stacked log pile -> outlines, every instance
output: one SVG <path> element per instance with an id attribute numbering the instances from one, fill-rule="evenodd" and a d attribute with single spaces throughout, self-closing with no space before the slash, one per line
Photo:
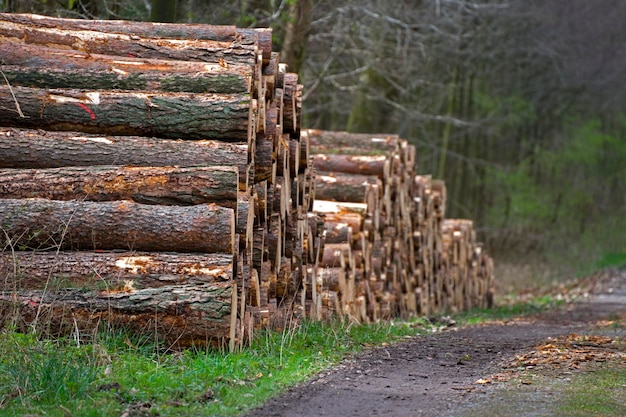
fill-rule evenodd
<path id="1" fill-rule="evenodd" d="M 318 278 L 318 292 L 327 293 L 317 305 L 331 307 L 336 303 L 339 313 L 367 322 L 398 316 L 425 315 L 446 311 L 457 311 L 479 306 L 486 307 L 490 302 L 490 288 L 493 275 L 491 259 L 483 253 L 481 245 L 477 243 L 471 220 L 445 220 L 446 191 L 443 182 L 416 174 L 415 148 L 395 135 L 377 135 L 311 130 L 303 130 L 302 135 L 308 138 L 316 172 L 316 197 L 313 210 L 326 217 L 326 245 L 320 265 L 323 269 Z M 325 304 L 323 300 L 334 300 Z"/>
<path id="2" fill-rule="evenodd" d="M 300 141 L 301 87 L 296 76 L 279 67 L 279 55 L 272 52 L 270 29 L 247 30 L 228 26 L 190 25 L 60 19 L 34 15 L 0 14 L 0 52 L 5 80 L 0 86 L 0 210 L 4 247 L 0 261 L 2 309 L 24 326 L 47 320 L 50 329 L 86 333 L 104 321 L 124 324 L 140 330 L 156 331 L 175 345 L 241 343 L 260 325 L 278 316 L 278 304 L 294 296 L 313 257 L 317 225 L 308 221 L 313 176 L 306 143 Z"/>
<path id="3" fill-rule="evenodd" d="M 0 253 L 0 316 L 12 318 L 17 328 L 45 324 L 48 331 L 86 336 L 107 322 L 141 331 L 157 332 L 170 346 L 203 344 L 241 346 L 261 327 L 283 327 L 291 317 L 321 320 L 338 316 L 362 322 L 482 306 L 488 302 L 492 276 L 491 261 L 478 244 L 470 221 L 445 219 L 445 184 L 416 174 L 415 148 L 396 135 L 370 135 L 300 129 L 302 88 L 296 75 L 286 71 L 272 47 L 270 30 L 219 26 L 60 19 L 42 16 L 0 13 L 0 51 L 4 83 L 0 83 L 0 223 L 3 247 Z"/>

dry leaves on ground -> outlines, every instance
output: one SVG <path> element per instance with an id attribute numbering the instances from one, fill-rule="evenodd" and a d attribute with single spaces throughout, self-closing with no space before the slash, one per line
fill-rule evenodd
<path id="1" fill-rule="evenodd" d="M 545 370 L 570 371 L 579 369 L 584 365 L 592 363 L 600 363 L 612 360 L 626 361 L 626 342 L 619 339 L 614 339 L 605 336 L 570 334 L 565 336 L 547 339 L 546 342 L 518 355 L 512 360 L 504 365 L 505 371 L 493 375 L 487 378 L 478 379 L 475 383 L 481 385 L 500 382 L 505 382 L 520 375 L 520 371 L 529 370 Z"/>

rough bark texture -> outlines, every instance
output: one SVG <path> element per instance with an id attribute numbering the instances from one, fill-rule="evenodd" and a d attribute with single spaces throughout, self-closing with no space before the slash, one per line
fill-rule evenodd
<path id="1" fill-rule="evenodd" d="M 111 251 L 88 252 L 84 251 L 72 252 L 64 251 L 43 252 L 5 251 L 0 254 L 0 274 L 4 279 L 0 281 L 0 290 L 5 292 L 25 289 L 34 290 L 41 290 L 47 287 L 53 290 L 73 289 L 118 291 L 161 287 L 171 285 L 192 285 L 233 280 L 233 254 L 208 254 L 141 252 L 121 252 Z"/>
<path id="2" fill-rule="evenodd" d="M 27 291 L 16 293 L 0 293 L 0 311 L 3 317 L 19 317 L 19 321 L 14 324 L 20 329 L 39 324 L 38 328 L 44 328 L 53 335 L 73 333 L 77 330 L 81 333 L 90 334 L 101 325 L 122 326 L 133 331 L 144 334 L 156 333 L 168 343 L 175 343 L 179 346 L 204 345 L 208 344 L 223 345 L 229 336 L 232 306 L 231 301 L 234 281 L 187 285 L 175 285 L 141 290 L 101 291 L 65 290 L 61 291 Z"/>
<path id="3" fill-rule="evenodd" d="M 3 58 L 2 70 L 12 86 L 20 86 L 44 88 L 64 88 L 68 86 L 77 89 L 101 90 L 108 89 L 227 94 L 244 93 L 251 93 L 253 77 L 253 68 L 248 65 L 224 65 L 185 61 L 142 59 L 128 57 L 92 54 L 20 44 L 4 40 L 0 45 L 0 54 Z"/>
<path id="4" fill-rule="evenodd" d="M 171 140 L 134 136 L 116 136 L 94 135 L 75 132 L 48 132 L 40 130 L 6 128 L 0 127 L 0 152 L 4 157 L 0 159 L 0 168 L 51 168 L 69 166 L 115 165 L 142 166 L 167 166 L 180 165 L 187 166 L 202 165 L 209 166 L 224 165 L 237 167 L 240 181 L 245 187 L 246 181 L 248 146 L 244 144 L 230 143 L 207 140 L 197 141 Z"/>
<path id="5" fill-rule="evenodd" d="M 0 125 L 15 127 L 42 128 L 53 130 L 73 130 L 103 134 L 156 136 L 175 139 L 214 139 L 249 142 L 250 97 L 246 94 L 234 95 L 219 95 L 211 94 L 197 95 L 189 93 L 159 93 L 112 91 L 108 90 L 87 92 L 69 89 L 48 90 L 24 87 L 13 87 L 12 92 L 8 86 L 2 85 L 0 89 L 0 108 L 8 109 L 0 113 Z M 16 100 L 24 116 L 18 114 Z"/>
<path id="6" fill-rule="evenodd" d="M 207 203 L 214 203 L 232 208 L 236 207 L 237 201 L 238 179 L 237 167 L 134 167 L 112 166 L 93 166 L 91 167 L 73 167 L 42 169 L 0 169 L 0 198 L 45 198 L 53 200 L 80 200 L 97 201 L 132 200 L 139 203 L 169 205 L 189 205 Z"/>
<path id="7" fill-rule="evenodd" d="M 71 248 L 85 250 L 106 249 L 120 249 L 146 251 L 167 251 L 220 253 L 233 253 L 235 222 L 233 210 L 211 204 L 196 205 L 187 207 L 146 205 L 127 201 L 103 202 L 75 201 L 61 201 L 41 199 L 0 199 L 0 221 L 6 233 L 2 247 L 44 249 Z"/>
<path id="8" fill-rule="evenodd" d="M 343 173 L 363 175 L 375 175 L 382 179 L 384 177 L 386 156 L 378 155 L 355 155 L 333 154 L 314 154 L 313 159 L 316 170 L 331 173 Z"/>
<path id="9" fill-rule="evenodd" d="M 322 172 L 318 172 L 315 179 L 315 194 L 316 198 L 323 200 L 361 203 L 365 202 L 367 190 L 370 185 L 379 183 L 379 179 L 375 176 L 335 174 L 328 175 Z"/>
<path id="10" fill-rule="evenodd" d="M 256 65 L 257 57 L 257 46 L 234 41 L 230 42 L 163 38 L 155 38 L 78 29 L 74 30 L 61 27 L 38 27 L 27 24 L 15 23 L 4 20 L 0 28 L 0 38 L 20 43 L 72 50 L 89 54 L 116 55 L 124 55 L 139 58 L 181 60 L 208 62 L 215 63 Z"/>
<path id="11" fill-rule="evenodd" d="M 314 129 L 303 129 L 302 136 L 308 139 L 312 153 L 340 153 L 344 155 L 353 154 L 363 154 L 367 153 L 378 154 L 385 154 L 398 148 L 401 141 L 397 135 L 385 134 L 378 134 L 356 133 L 337 131 L 326 131 Z"/>
<path id="12" fill-rule="evenodd" d="M 108 20 L 61 19 L 52 17 L 27 14 L 11 14 L 1 13 L 0 21 L 19 23 L 37 27 L 48 28 L 60 27 L 70 29 L 88 30 L 148 37 L 155 37 L 179 39 L 192 39 L 229 42 L 239 41 L 243 44 L 257 44 L 262 50 L 264 63 L 268 63 L 272 52 L 272 29 L 263 28 L 249 29 L 226 25 L 222 26 L 201 24 L 178 24 Z"/>

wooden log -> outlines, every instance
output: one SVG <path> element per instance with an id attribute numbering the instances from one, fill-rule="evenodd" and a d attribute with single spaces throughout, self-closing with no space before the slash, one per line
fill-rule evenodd
<path id="1" fill-rule="evenodd" d="M 176 285 L 126 291 L 84 291 L 79 289 L 54 291 L 40 291 L 0 292 L 0 316 L 7 318 L 17 318 L 14 321 L 18 328 L 35 328 L 50 336 L 67 335 L 77 332 L 76 337 L 96 331 L 103 322 L 113 327 L 120 326 L 140 334 L 153 334 L 173 347 L 213 345 L 222 347 L 229 338 L 232 314 L 235 314 L 235 306 L 231 306 L 234 281 L 227 281 L 188 285 Z"/>
<path id="2" fill-rule="evenodd" d="M 363 215 L 352 213 L 343 213 L 339 214 L 333 213 L 327 213 L 324 217 L 324 221 L 326 237 L 325 238 L 327 243 L 352 243 L 353 237 L 357 236 L 361 232 L 363 221 Z"/>
<path id="3" fill-rule="evenodd" d="M 6 232 L 2 247 L 44 249 L 71 248 L 87 250 L 98 249 L 120 249 L 146 251 L 160 251 L 222 253 L 233 253 L 235 246 L 235 222 L 233 210 L 212 204 L 188 206 L 159 206 L 139 204 L 129 201 L 101 202 L 77 201 L 61 201 L 41 199 L 0 199 L 0 222 Z"/>
<path id="4" fill-rule="evenodd" d="M 115 91 L 87 91 L 65 89 L 47 90 L 24 87 L 13 87 L 11 91 L 7 85 L 1 85 L 0 90 L 0 108 L 7 109 L 0 113 L 0 125 L 14 127 L 41 128 L 52 130 L 74 130 L 102 134 L 157 136 L 174 139 L 216 139 L 233 142 L 242 141 L 248 143 L 252 139 L 250 130 L 251 104 L 249 94 L 221 95 L 209 94 L 197 95 L 189 93 L 158 93 Z M 23 115 L 18 112 L 17 102 Z"/>
<path id="5" fill-rule="evenodd" d="M 134 90 L 225 94 L 252 93 L 253 70 L 250 66 L 233 64 L 226 66 L 215 64 L 186 61 L 156 60 L 94 54 L 89 55 L 85 53 L 16 43 L 4 40 L 0 45 L 0 54 L 3 58 L 2 69 L 10 85 L 53 89 L 64 88 L 95 90 Z"/>
<path id="6" fill-rule="evenodd" d="M 344 243 L 330 244 L 324 244 L 324 250 L 319 263 L 319 267 L 323 268 L 327 267 L 334 268 L 342 267 L 343 268 L 347 268 L 351 265 L 352 251 L 349 242 Z"/>
<path id="7" fill-rule="evenodd" d="M 233 255 L 220 253 L 210 254 L 139 252 L 104 252 L 30 251 L 0 252 L 0 273 L 4 278 L 0 283 L 0 291 L 39 290 L 46 288 L 53 290 L 79 288 L 87 290 L 117 291 L 161 287 L 171 285 L 201 284 L 233 280 Z"/>
<path id="8" fill-rule="evenodd" d="M 240 193 L 237 199 L 236 216 L 236 226 L 235 231 L 239 236 L 239 250 L 245 252 L 252 249 L 253 241 L 254 219 L 255 214 L 254 209 L 251 205 L 251 200 L 255 199 L 244 193 Z"/>
<path id="9" fill-rule="evenodd" d="M 244 64 L 254 67 L 257 62 L 258 50 L 255 44 L 248 44 L 237 41 L 214 41 L 190 39 L 158 38 L 142 37 L 135 35 L 102 32 L 94 30 L 74 29 L 65 29 L 62 24 L 58 27 L 39 27 L 29 24 L 10 22 L 4 19 L 0 28 L 0 39 L 26 44 L 44 46 L 61 49 L 70 49 L 88 54 L 117 55 L 123 55 L 139 58 L 210 62 L 224 65 L 237 64 Z"/>
<path id="10" fill-rule="evenodd" d="M 323 200 L 360 203 L 365 203 L 368 186 L 372 184 L 379 184 L 380 180 L 375 176 L 336 173 L 330 175 L 322 172 L 318 172 L 315 178 L 315 194 L 316 198 Z"/>
<path id="11" fill-rule="evenodd" d="M 343 213 L 352 213 L 359 214 L 365 216 L 368 208 L 366 204 L 364 203 L 336 202 L 316 199 L 314 203 L 313 211 L 319 214 L 332 213 L 340 214 Z"/>
<path id="12" fill-rule="evenodd" d="M 300 125 L 299 115 L 297 111 L 298 79 L 298 75 L 294 73 L 284 73 L 284 82 L 283 86 L 284 96 L 282 97 L 283 101 L 283 131 L 286 133 L 297 133 L 297 130 Z"/>
<path id="13" fill-rule="evenodd" d="M 332 154 L 313 154 L 313 163 L 316 170 L 331 173 L 343 173 L 365 175 L 373 175 L 378 176 L 381 180 L 385 178 L 385 163 L 387 160 L 387 156 L 381 155 L 354 155 Z"/>
<path id="14" fill-rule="evenodd" d="M 91 167 L 70 167 L 43 169 L 0 169 L 0 198 L 45 198 L 53 200 L 78 200 L 97 201 L 130 200 L 145 204 L 178 205 L 189 205 L 207 203 L 213 203 L 232 208 L 237 208 L 238 173 L 235 167 L 136 167 L 110 166 L 93 166 Z"/>
<path id="15" fill-rule="evenodd" d="M 248 154 L 248 145 L 206 140 L 195 141 L 171 140 L 134 136 L 106 136 L 92 135 L 75 132 L 47 132 L 40 130 L 6 128 L 0 127 L 0 152 L 3 156 L 0 160 L 0 168 L 52 168 L 70 166 L 115 165 L 142 166 L 171 166 L 175 165 L 190 166 L 213 166 L 224 165 L 237 167 L 239 173 L 240 187 L 245 190 Z"/>
<path id="16" fill-rule="evenodd" d="M 397 134 L 369 134 L 355 133 L 340 131 L 326 131 L 314 129 L 303 129 L 301 133 L 302 137 L 308 140 L 311 149 L 311 153 L 317 154 L 336 153 L 347 155 L 384 155 L 395 151 L 399 148 L 401 141 Z"/>
<path id="17" fill-rule="evenodd" d="M 346 273 L 344 268 L 333 268 L 330 267 L 326 268 L 320 268 L 317 272 L 317 279 L 321 281 L 321 289 L 328 289 L 332 291 L 335 291 L 340 293 L 342 285 L 345 285 Z"/>
<path id="18" fill-rule="evenodd" d="M 275 163 L 273 160 L 273 143 L 272 138 L 265 135 L 257 135 L 256 142 L 254 160 L 254 182 L 259 183 L 265 181 L 272 180 L 272 176 L 275 172 Z"/>
<path id="19" fill-rule="evenodd" d="M 264 63 L 269 63 L 272 52 L 272 30 L 268 28 L 238 28 L 234 26 L 224 25 L 191 24 L 146 22 L 118 20 L 93 20 L 58 18 L 32 14 L 0 13 L 0 21 L 7 22 L 19 23 L 34 27 L 86 30 L 150 37 L 181 39 L 191 39 L 230 42 L 240 42 L 244 44 L 257 44 L 262 51 Z"/>

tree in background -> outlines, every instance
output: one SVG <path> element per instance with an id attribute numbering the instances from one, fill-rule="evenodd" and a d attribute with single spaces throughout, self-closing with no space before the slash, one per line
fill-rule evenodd
<path id="1" fill-rule="evenodd" d="M 177 19 L 177 0 L 151 0 L 150 11 L 150 21 L 155 22 L 175 22 Z"/>

